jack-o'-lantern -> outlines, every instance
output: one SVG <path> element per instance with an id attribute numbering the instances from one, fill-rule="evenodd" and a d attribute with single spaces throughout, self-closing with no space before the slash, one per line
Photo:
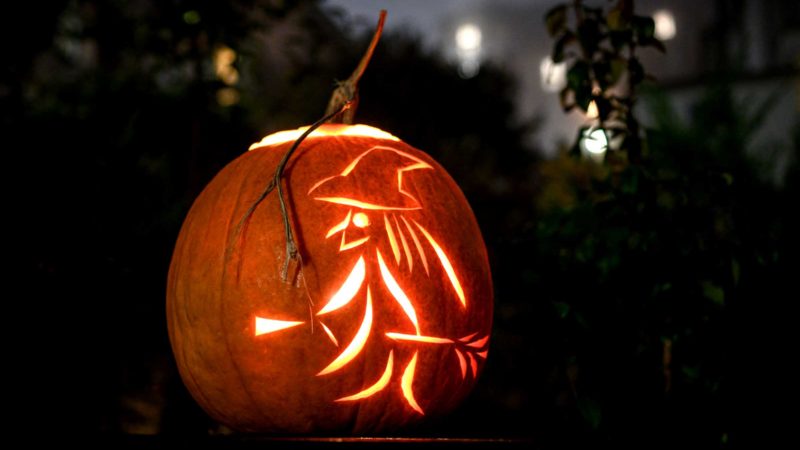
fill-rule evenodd
<path id="1" fill-rule="evenodd" d="M 170 337 L 180 373 L 191 394 L 211 416 L 237 430 L 268 432 L 333 432 L 374 433 L 391 430 L 451 411 L 470 392 L 487 358 L 492 315 L 492 286 L 486 251 L 476 220 L 464 196 L 445 170 L 427 155 L 382 130 L 362 125 L 323 125 L 307 136 L 286 164 L 282 180 L 286 195 L 287 221 L 296 242 L 300 264 L 283 273 L 287 261 L 285 225 L 278 201 L 257 202 L 282 157 L 304 130 L 287 131 L 268 136 L 222 170 L 198 197 L 186 218 L 175 249 L 169 275 L 167 298 Z"/>

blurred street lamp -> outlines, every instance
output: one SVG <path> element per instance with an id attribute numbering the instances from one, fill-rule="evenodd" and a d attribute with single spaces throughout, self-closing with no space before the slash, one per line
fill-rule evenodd
<path id="1" fill-rule="evenodd" d="M 652 17 L 655 23 L 655 37 L 660 40 L 663 41 L 669 40 L 675 37 L 676 33 L 676 23 L 673 14 L 668 10 L 661 9 L 655 12 Z"/>
<path id="2" fill-rule="evenodd" d="M 602 163 L 605 157 L 605 154 L 608 148 L 608 139 L 604 129 L 595 127 L 587 127 L 582 130 L 579 145 L 582 157 L 593 161 L 597 163 Z"/>
<path id="3" fill-rule="evenodd" d="M 480 66 L 480 59 L 482 47 L 482 34 L 481 30 L 477 25 L 470 23 L 465 23 L 458 27 L 455 34 L 456 54 L 459 66 L 459 75 L 463 78 L 472 78 L 479 72 Z"/>

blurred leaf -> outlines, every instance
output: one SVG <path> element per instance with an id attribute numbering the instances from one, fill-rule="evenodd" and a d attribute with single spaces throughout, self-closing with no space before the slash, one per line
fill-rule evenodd
<path id="1" fill-rule="evenodd" d="M 589 72 L 589 65 L 583 61 L 576 61 L 569 69 L 567 73 L 567 86 L 571 89 L 576 90 L 582 85 L 590 83 Z"/>
<path id="2" fill-rule="evenodd" d="M 592 64 L 592 68 L 595 78 L 598 83 L 600 89 L 604 91 L 609 85 L 610 74 L 611 70 L 610 65 L 607 61 L 603 60 L 599 60 L 601 61 L 596 61 Z"/>
<path id="3" fill-rule="evenodd" d="M 629 28 L 624 30 L 613 30 L 609 32 L 609 36 L 610 42 L 613 48 L 618 51 L 626 46 L 630 43 L 632 36 L 632 32 Z"/>
<path id="4" fill-rule="evenodd" d="M 632 27 L 637 40 L 640 44 L 644 45 L 654 39 L 655 23 L 652 17 L 644 16 L 634 16 L 632 20 Z"/>
<path id="5" fill-rule="evenodd" d="M 639 43 L 642 44 L 640 45 L 653 47 L 663 53 L 666 53 L 666 48 L 663 43 L 663 42 L 658 39 L 654 37 Z"/>
<path id="6" fill-rule="evenodd" d="M 610 61 L 609 66 L 610 69 L 609 74 L 609 84 L 613 86 L 620 79 L 621 75 L 625 72 L 626 66 L 626 60 L 621 57 L 616 57 Z"/>
<path id="7" fill-rule="evenodd" d="M 573 91 L 575 104 L 585 111 L 587 110 L 592 98 L 592 89 L 588 63 L 581 61 L 576 61 L 569 69 L 567 73 L 567 87 Z"/>
<path id="8" fill-rule="evenodd" d="M 693 366 L 689 366 L 685 365 L 680 368 L 682 373 L 688 380 L 692 381 L 697 380 L 700 375 L 700 371 L 699 367 Z"/>
<path id="9" fill-rule="evenodd" d="M 623 193 L 631 195 L 635 195 L 639 190 L 639 171 L 631 168 L 622 173 L 621 180 L 620 189 Z"/>
<path id="10" fill-rule="evenodd" d="M 568 87 L 564 87 L 559 93 L 559 100 L 562 108 L 564 112 L 568 112 L 572 110 L 575 106 L 574 97 L 573 95 L 574 91 Z"/>
<path id="11" fill-rule="evenodd" d="M 597 21 L 601 20 L 603 16 L 603 11 L 601 7 L 594 8 L 583 5 L 585 6 L 582 6 L 584 14 L 587 18 Z"/>
<path id="12" fill-rule="evenodd" d="M 575 36 L 571 31 L 567 31 L 559 37 L 555 43 L 553 48 L 552 59 L 554 63 L 561 63 L 564 59 L 564 55 L 566 46 L 575 41 Z"/>
<path id="13" fill-rule="evenodd" d="M 586 55 L 587 54 L 593 54 L 598 48 L 599 44 L 603 37 L 598 21 L 591 19 L 584 19 L 578 27 L 577 32 L 577 38 Z"/>
<path id="14" fill-rule="evenodd" d="M 562 4 L 551 9 L 546 13 L 545 22 L 548 34 L 552 37 L 566 30 L 566 18 L 567 6 Z"/>
<path id="15" fill-rule="evenodd" d="M 628 70 L 631 83 L 635 85 L 640 83 L 644 80 L 645 74 L 644 69 L 640 62 L 637 58 L 633 57 L 628 60 Z"/>
<path id="16" fill-rule="evenodd" d="M 731 260 L 731 273 L 733 281 L 734 286 L 737 286 L 739 282 L 741 269 L 738 260 L 734 258 L 734 259 Z"/>
<path id="17" fill-rule="evenodd" d="M 597 429 L 601 423 L 602 417 L 602 411 L 599 403 L 594 400 L 587 398 L 582 398 L 578 400 L 578 408 L 582 416 L 589 424 L 592 429 Z"/>
<path id="18" fill-rule="evenodd" d="M 622 11 L 615 8 L 608 13 L 607 20 L 607 24 L 610 30 L 617 31 L 625 29 L 628 25 L 628 21 L 624 16 Z"/>
<path id="19" fill-rule="evenodd" d="M 626 21 L 630 21 L 633 16 L 634 4 L 634 0 L 618 0 L 617 4 L 614 6 L 613 11 L 620 11 L 623 19 Z"/>
<path id="20" fill-rule="evenodd" d="M 587 112 L 593 98 L 591 85 L 588 83 L 579 86 L 575 91 L 575 104 L 581 108 L 585 112 Z"/>
<path id="21" fill-rule="evenodd" d="M 564 302 L 554 302 L 553 305 L 559 317 L 562 319 L 566 318 L 569 313 L 570 309 L 570 305 Z"/>
<path id="22" fill-rule="evenodd" d="M 714 303 L 720 306 L 724 305 L 725 296 L 724 291 L 721 287 L 717 285 L 710 281 L 705 281 L 702 283 L 703 295 Z"/>

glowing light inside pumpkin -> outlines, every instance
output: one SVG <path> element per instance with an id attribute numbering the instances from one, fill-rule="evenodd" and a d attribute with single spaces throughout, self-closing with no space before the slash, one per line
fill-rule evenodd
<path id="1" fill-rule="evenodd" d="M 477 377 L 478 357 L 485 359 L 487 352 L 485 348 L 489 335 L 477 340 L 478 332 L 458 339 L 422 334 L 415 306 L 387 264 L 381 250 L 389 247 L 399 270 L 403 267 L 402 260 L 406 261 L 409 273 L 413 273 L 414 257 L 412 250 L 415 249 L 429 278 L 430 270 L 424 246 L 418 235 L 419 231 L 433 250 L 462 307 L 466 309 L 466 296 L 452 263 L 443 248 L 430 232 L 413 218 L 406 218 L 401 211 L 420 210 L 422 205 L 412 192 L 405 190 L 403 174 L 420 169 L 434 169 L 431 165 L 412 155 L 388 146 L 374 146 L 351 161 L 339 174 L 318 180 L 308 191 L 308 195 L 341 177 L 356 176 L 370 172 L 360 170 L 359 163 L 369 164 L 372 158 L 364 159 L 373 152 L 390 151 L 402 157 L 400 161 L 407 161 L 405 167 L 399 162 L 396 171 L 396 194 L 401 194 L 399 202 L 396 195 L 392 204 L 380 204 L 383 200 L 369 202 L 346 191 L 336 191 L 330 188 L 321 192 L 336 192 L 329 196 L 318 195 L 315 199 L 348 208 L 345 217 L 326 231 L 326 240 L 341 232 L 340 252 L 355 248 L 375 237 L 375 260 L 366 250 L 357 260 L 348 275 L 316 315 L 321 316 L 341 309 L 350 304 L 367 283 L 364 315 L 358 330 L 346 346 L 317 376 L 327 375 L 342 369 L 363 352 L 370 337 L 374 317 L 370 276 L 380 274 L 379 278 L 386 290 L 400 307 L 413 326 L 415 333 L 389 331 L 379 335 L 404 346 L 423 345 L 451 345 L 457 357 L 462 379 L 470 372 Z M 335 402 L 347 402 L 365 399 L 383 390 L 390 384 L 395 364 L 394 351 L 390 350 L 384 371 L 373 384 L 354 394 L 338 398 Z M 417 349 L 404 369 L 400 381 L 402 395 L 408 405 L 417 413 L 425 415 L 414 395 L 413 386 L 419 353 Z M 354 231 L 350 227 L 365 229 L 371 225 L 371 218 L 364 212 L 370 210 L 383 211 L 383 227 L 377 227 L 365 236 L 348 242 L 346 233 Z M 259 318 L 264 321 L 259 329 L 276 330 L 298 325 L 306 322 L 290 322 Z M 339 343 L 333 330 L 323 323 L 318 321 L 326 335 L 337 348 Z M 378 268 L 368 270 L 366 266 L 376 261 Z M 338 126 L 330 129 L 341 131 L 347 127 Z M 394 178 L 386 185 L 391 188 Z M 362 237 L 365 232 L 356 230 Z"/>
<path id="2" fill-rule="evenodd" d="M 324 323 L 320 322 L 320 324 L 325 332 L 328 336 L 334 345 L 337 347 L 339 346 L 338 340 L 330 329 Z"/>
<path id="3" fill-rule="evenodd" d="M 303 324 L 303 321 L 287 321 L 256 317 L 255 320 L 255 336 L 258 336 L 293 327 Z"/>
<path id="4" fill-rule="evenodd" d="M 372 325 L 373 315 L 371 294 L 368 286 L 367 291 L 367 305 L 363 321 L 351 343 L 346 347 L 336 359 L 316 375 L 320 376 L 328 374 L 338 370 L 355 358 L 363 349 L 369 336 Z"/>
<path id="5" fill-rule="evenodd" d="M 449 344 L 453 343 L 453 340 L 447 338 L 443 338 L 430 336 L 415 335 L 399 333 L 391 332 L 387 332 L 386 336 L 394 340 L 407 341 L 411 341 L 427 343 L 438 344 Z"/>
<path id="6" fill-rule="evenodd" d="M 384 372 L 377 382 L 365 389 L 353 395 L 341 398 L 336 400 L 338 402 L 359 400 L 370 397 L 385 388 L 389 383 L 393 369 L 393 351 L 390 352 Z"/>
<path id="7" fill-rule="evenodd" d="M 485 345 L 489 338 L 488 334 L 487 336 L 476 341 L 468 344 L 466 344 L 470 347 L 477 348 L 481 348 Z"/>
<path id="8" fill-rule="evenodd" d="M 478 365 L 477 361 L 475 358 L 472 354 L 473 353 L 467 353 L 467 357 L 469 358 L 470 365 L 473 377 L 477 377 Z"/>
<path id="9" fill-rule="evenodd" d="M 476 333 L 473 333 L 464 337 L 460 338 L 459 341 L 463 342 L 467 342 L 474 338 L 478 333 L 479 332 L 474 332 Z"/>
<path id="10" fill-rule="evenodd" d="M 356 241 L 346 242 L 345 232 L 344 234 L 343 232 L 340 247 L 340 251 L 348 250 L 359 246 L 366 242 L 370 237 L 366 237 L 355 240 Z"/>
<path id="11" fill-rule="evenodd" d="M 370 225 L 369 217 L 365 214 L 361 212 L 357 212 L 353 217 L 353 223 L 356 227 L 363 228 L 364 228 Z"/>
<path id="12" fill-rule="evenodd" d="M 407 241 L 403 232 L 396 217 L 393 217 L 403 248 L 409 268 L 409 272 L 413 273 L 413 259 Z"/>
<path id="13" fill-rule="evenodd" d="M 400 139 L 380 129 L 362 124 L 351 125 L 327 124 L 319 127 L 306 137 L 306 140 L 320 137 L 333 136 L 342 136 L 365 137 L 390 140 L 399 142 Z M 281 131 L 271 134 L 265 137 L 260 141 L 251 145 L 249 150 L 253 150 L 257 148 L 276 145 L 295 141 L 310 127 L 302 127 L 297 129 Z"/>
<path id="14" fill-rule="evenodd" d="M 427 260 L 421 244 L 416 234 L 408 222 L 402 215 L 401 218 L 405 224 L 407 229 L 409 232 L 420 256 L 427 275 L 429 276 L 429 269 Z"/>
<path id="15" fill-rule="evenodd" d="M 331 298 L 328 302 L 316 315 L 326 314 L 336 310 L 348 304 L 356 295 L 364 281 L 366 272 L 365 263 L 363 256 L 361 256 L 341 287 Z"/>
<path id="16" fill-rule="evenodd" d="M 415 327 L 417 334 L 420 334 L 420 330 L 415 310 L 412 304 L 404 292 L 400 287 L 386 265 L 379 250 L 376 249 L 377 257 L 382 278 L 386 286 L 392 295 L 401 307 L 409 319 Z"/>
<path id="17" fill-rule="evenodd" d="M 401 387 L 403 395 L 410 406 L 421 415 L 424 415 L 424 412 L 415 399 L 413 392 L 413 382 L 414 378 L 418 352 L 415 352 L 413 357 L 404 371 L 401 380 Z"/>
<path id="18" fill-rule="evenodd" d="M 448 258 L 445 253 L 436 241 L 425 228 L 421 226 L 418 222 L 414 221 L 414 222 L 432 246 L 440 261 L 450 281 L 453 286 L 460 301 L 463 307 L 466 308 L 466 301 L 463 289 Z"/>
<path id="19" fill-rule="evenodd" d="M 466 376 L 467 367 L 467 363 L 465 358 L 463 354 L 457 349 L 455 349 L 455 352 L 459 361 L 459 363 L 461 371 L 462 378 L 463 380 Z"/>
<path id="20" fill-rule="evenodd" d="M 393 206 L 395 207 L 373 204 L 349 198 L 341 197 L 317 197 L 314 199 L 331 203 L 332 203 L 356 207 L 367 210 L 390 210 L 407 211 L 419 209 L 419 207 L 407 207 Z"/>
<path id="21" fill-rule="evenodd" d="M 400 264 L 400 252 L 398 244 L 392 227 L 386 214 L 384 214 L 384 220 L 386 231 L 391 247 L 393 253 L 395 258 L 396 264 Z"/>
<path id="22" fill-rule="evenodd" d="M 343 221 L 337 224 L 330 229 L 329 230 L 326 235 L 326 239 L 329 238 L 337 233 L 346 229 L 350 223 L 352 211 L 349 211 L 347 215 Z"/>
<path id="23" fill-rule="evenodd" d="M 358 156 L 337 176 L 328 177 L 314 184 L 308 191 L 309 195 L 319 187 L 328 182 L 333 180 L 338 177 L 345 177 L 349 176 L 361 161 L 366 157 L 374 152 L 385 151 L 392 152 L 415 163 L 400 167 L 396 171 L 398 192 L 413 202 L 414 206 L 383 205 L 379 205 L 348 197 L 317 197 L 314 199 L 333 203 L 347 205 L 369 210 L 414 210 L 421 209 L 419 202 L 412 194 L 403 188 L 403 173 L 421 169 L 433 169 L 432 166 L 420 159 L 410 154 L 388 146 L 374 146 L 369 149 Z"/>

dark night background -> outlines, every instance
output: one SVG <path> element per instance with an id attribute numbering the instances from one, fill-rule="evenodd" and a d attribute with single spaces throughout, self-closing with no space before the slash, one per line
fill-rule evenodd
<path id="1" fill-rule="evenodd" d="M 446 167 L 471 201 L 489 250 L 495 286 L 495 324 L 490 359 L 475 392 L 455 415 L 411 434 L 528 439 L 541 447 L 610 442 L 654 446 L 735 447 L 790 432 L 789 417 L 778 408 L 794 409 L 791 335 L 796 294 L 800 124 L 796 108 L 786 120 L 789 137 L 781 180 L 773 180 L 769 157 L 754 158 L 753 139 L 776 99 L 746 103 L 735 95 L 737 83 L 751 77 L 723 47 L 692 83 L 697 92 L 688 115 L 679 115 L 671 104 L 672 93 L 686 84 L 650 83 L 642 95 L 649 151 L 642 163 L 617 173 L 564 152 L 546 157 L 537 149 L 538 118 L 515 115 L 518 81 L 504 66 L 487 63 L 474 78 L 462 78 L 452 64 L 423 46 L 415 34 L 390 31 L 383 38 L 363 80 L 357 121 L 380 127 L 425 150 Z M 20 288 L 5 295 L 7 345 L 15 356 L 3 366 L 13 378 L 7 410 L 30 438 L 147 434 L 199 437 L 222 432 L 191 399 L 177 375 L 166 332 L 164 298 L 167 269 L 180 225 L 194 198 L 219 170 L 267 133 L 308 124 L 321 117 L 335 80 L 349 76 L 369 37 L 346 32 L 343 14 L 317 1 L 148 1 L 79 0 L 67 2 L 15 2 L 0 18 L 3 63 L 0 67 L 0 125 L 4 139 L 8 221 L 23 232 L 9 235 L 10 247 L 22 250 L 10 263 Z M 798 95 L 797 67 L 776 65 L 756 77 L 776 81 L 777 96 Z M 222 45 L 235 50 L 236 81 L 228 84 L 215 70 L 214 56 Z M 796 32 L 800 23 L 795 2 L 766 2 L 784 10 L 786 28 Z M 733 21 L 743 1 L 719 1 L 715 3 Z M 544 28 L 542 16 L 529 18 L 530 28 Z M 723 26 L 715 31 L 722 36 L 737 31 Z"/>

